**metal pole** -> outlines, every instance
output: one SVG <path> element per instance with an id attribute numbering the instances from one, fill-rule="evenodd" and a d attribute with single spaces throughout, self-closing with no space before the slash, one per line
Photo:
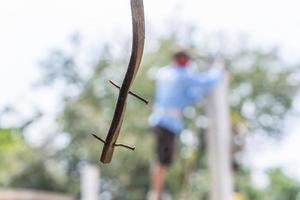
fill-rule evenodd
<path id="1" fill-rule="evenodd" d="M 210 191 L 210 200 L 233 200 L 233 186 L 231 166 L 230 145 L 231 140 L 230 135 L 231 135 L 230 118 L 228 102 L 228 74 L 226 74 L 224 78 L 214 89 L 211 93 L 208 98 L 207 105 L 207 112 L 209 120 L 209 125 L 207 134 L 208 154 L 208 161 L 210 172 L 210 178 L 211 182 Z"/>

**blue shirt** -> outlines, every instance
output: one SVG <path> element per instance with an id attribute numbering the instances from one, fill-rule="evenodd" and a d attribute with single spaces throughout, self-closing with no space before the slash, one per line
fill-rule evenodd
<path id="1" fill-rule="evenodd" d="M 222 70 L 212 69 L 202 73 L 196 73 L 188 67 L 182 67 L 174 65 L 169 65 L 158 70 L 155 79 L 156 81 L 155 98 L 153 109 L 153 111 L 149 118 L 149 124 L 152 126 L 160 126 L 165 128 L 176 134 L 179 134 L 183 128 L 182 116 L 182 112 L 185 107 L 189 106 L 202 99 L 205 93 L 215 85 L 222 78 L 223 74 Z"/>

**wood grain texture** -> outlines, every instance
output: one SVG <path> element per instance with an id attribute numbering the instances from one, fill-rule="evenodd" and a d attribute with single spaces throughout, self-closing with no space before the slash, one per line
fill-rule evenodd
<path id="1" fill-rule="evenodd" d="M 112 121 L 110 128 L 107 135 L 101 156 L 100 161 L 103 163 L 109 163 L 111 160 L 113 155 L 115 144 L 119 135 L 122 124 L 125 111 L 128 93 L 138 71 L 141 61 L 144 49 L 145 31 L 143 0 L 131 0 L 132 24 L 133 30 L 132 48 L 131 55 L 127 71 L 126 73 L 121 87 Z"/>
<path id="2" fill-rule="evenodd" d="M 56 193 L 49 192 L 47 191 L 29 190 L 19 189 L 13 188 L 15 189 L 0 189 L 0 200 L 74 200 L 76 199 L 70 196 Z"/>

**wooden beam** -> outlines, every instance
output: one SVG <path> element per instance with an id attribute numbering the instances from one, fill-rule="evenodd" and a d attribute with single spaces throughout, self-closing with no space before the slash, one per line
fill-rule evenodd
<path id="1" fill-rule="evenodd" d="M 208 161 L 210 172 L 210 178 L 211 182 L 210 191 L 210 200 L 233 200 L 233 184 L 231 166 L 230 146 L 231 142 L 231 130 L 229 109 L 228 100 L 228 75 L 225 73 L 225 77 L 211 93 L 208 98 L 207 105 L 207 112 L 209 120 L 209 124 L 207 136 L 208 152 Z"/>
<path id="2" fill-rule="evenodd" d="M 56 193 L 41 191 L 33 190 L 13 189 L 0 189 L 0 200 L 74 200 L 76 199 L 70 196 Z"/>
<path id="3" fill-rule="evenodd" d="M 87 164 L 81 168 L 81 200 L 99 200 L 100 188 L 100 172 L 97 166 L 89 164 Z"/>

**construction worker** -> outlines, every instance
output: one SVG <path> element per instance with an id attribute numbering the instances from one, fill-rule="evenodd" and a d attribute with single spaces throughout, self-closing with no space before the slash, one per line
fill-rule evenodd
<path id="1" fill-rule="evenodd" d="M 149 123 L 153 130 L 155 137 L 157 162 L 155 163 L 151 173 L 151 179 L 150 190 L 148 196 L 148 200 L 161 200 L 164 187 L 166 173 L 173 160 L 175 148 L 175 138 L 179 135 L 183 128 L 182 113 L 185 108 L 201 100 L 206 92 L 213 88 L 220 80 L 223 76 L 223 70 L 220 62 L 215 62 L 206 72 L 198 73 L 194 72 L 190 67 L 191 59 L 190 53 L 186 50 L 180 49 L 174 52 L 172 56 L 172 62 L 170 65 L 160 68 L 157 72 L 155 78 L 156 87 L 155 88 L 155 97 L 153 110 L 149 118 Z"/>

